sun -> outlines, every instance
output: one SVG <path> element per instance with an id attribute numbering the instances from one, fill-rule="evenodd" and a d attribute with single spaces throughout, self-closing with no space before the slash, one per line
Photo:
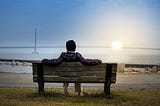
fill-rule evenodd
<path id="1" fill-rule="evenodd" d="M 112 44 L 112 48 L 116 50 L 118 50 L 122 48 L 122 42 L 118 41 L 113 41 Z"/>

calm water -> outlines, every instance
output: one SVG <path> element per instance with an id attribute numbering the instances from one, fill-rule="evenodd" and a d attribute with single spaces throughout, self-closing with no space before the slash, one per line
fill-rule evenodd
<path id="1" fill-rule="evenodd" d="M 5 72 L 18 73 L 32 73 L 32 67 L 30 66 L 14 66 L 10 65 L 0 64 L 0 72 Z"/>
<path id="2" fill-rule="evenodd" d="M 96 50 L 92 48 L 88 49 L 89 48 L 82 48 L 78 50 L 85 58 L 96 58 L 100 59 L 104 62 L 112 62 L 121 63 L 146 64 L 160 64 L 160 51 L 155 51 L 145 50 L 147 51 L 141 50 L 128 50 L 114 51 L 110 49 L 96 49 Z M 54 58 L 58 58 L 61 52 L 61 51 L 65 51 L 64 47 L 59 49 L 38 49 L 39 53 L 37 54 L 31 53 L 34 51 L 31 49 L 14 49 L 12 51 L 11 49 L 12 53 L 7 49 L 0 49 L 0 59 L 14 59 L 33 60 L 41 60 L 45 58 L 51 59 Z M 29 66 L 14 66 L 4 65 L 0 64 L 0 71 L 9 72 L 27 73 L 31 73 L 32 72 L 32 68 Z M 88 52 L 86 54 L 86 51 L 90 51 Z M 18 51 L 19 53 L 16 52 Z M 25 50 L 25 54 L 24 52 Z"/>
<path id="3" fill-rule="evenodd" d="M 125 63 L 131 63 L 135 64 L 133 63 L 140 64 L 160 64 L 160 55 L 127 55 L 119 54 L 121 55 L 115 54 L 111 55 L 107 54 L 83 54 L 83 57 L 88 58 L 96 58 L 100 59 L 104 62 L 108 62 Z M 3 59 L 14 59 L 12 60 L 16 59 L 31 60 L 41 60 L 45 58 L 51 59 L 54 58 L 58 58 L 60 54 L 59 53 L 55 54 L 40 54 L 24 53 L 0 53 L 0 58 Z"/>

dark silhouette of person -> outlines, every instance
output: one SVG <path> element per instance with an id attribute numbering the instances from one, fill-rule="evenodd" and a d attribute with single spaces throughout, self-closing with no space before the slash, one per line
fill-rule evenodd
<path id="1" fill-rule="evenodd" d="M 66 47 L 67 51 L 66 52 L 62 52 L 58 59 L 44 59 L 43 58 L 42 63 L 49 65 L 58 65 L 62 63 L 63 62 L 81 62 L 82 64 L 89 65 L 94 65 L 101 64 L 102 62 L 101 60 L 97 59 L 85 59 L 79 52 L 75 52 L 76 50 L 76 43 L 72 40 L 70 40 L 66 42 Z M 78 95 L 82 94 L 81 93 L 81 84 L 79 83 L 75 83 L 75 92 L 78 92 Z M 69 83 L 64 83 L 63 85 L 64 87 L 64 91 L 67 96 L 68 94 L 68 87 Z"/>

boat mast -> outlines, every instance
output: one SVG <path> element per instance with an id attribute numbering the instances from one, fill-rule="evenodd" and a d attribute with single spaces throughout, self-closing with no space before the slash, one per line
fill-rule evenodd
<path id="1" fill-rule="evenodd" d="M 37 52 L 37 28 L 35 28 L 35 43 L 34 52 Z"/>
<path id="2" fill-rule="evenodd" d="M 38 53 L 37 50 L 37 28 L 35 28 L 35 40 L 34 44 L 35 42 L 34 48 L 34 52 L 32 53 Z"/>

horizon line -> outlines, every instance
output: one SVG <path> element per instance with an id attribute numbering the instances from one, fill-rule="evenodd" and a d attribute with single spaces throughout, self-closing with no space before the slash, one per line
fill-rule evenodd
<path id="1" fill-rule="evenodd" d="M 29 48 L 27 49 L 31 48 L 35 49 L 35 46 L 0 46 L 0 49 L 16 49 L 16 48 L 18 49 Z M 139 49 L 152 50 L 160 50 L 160 48 L 154 48 L 148 47 L 150 48 L 144 47 L 122 47 L 122 49 Z M 110 46 L 77 46 L 77 48 L 113 48 Z M 65 46 L 36 46 L 36 48 L 65 48 Z"/>

